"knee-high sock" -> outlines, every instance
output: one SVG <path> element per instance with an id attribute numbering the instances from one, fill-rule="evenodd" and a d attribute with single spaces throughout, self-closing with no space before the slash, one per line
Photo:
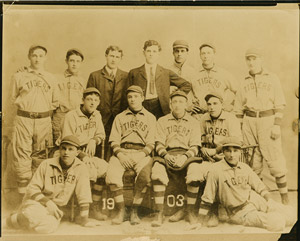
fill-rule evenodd
<path id="1" fill-rule="evenodd" d="M 162 184 L 163 183 L 157 180 L 154 180 L 153 182 L 153 186 L 154 196 L 156 207 L 158 211 L 162 211 L 163 209 L 166 186 Z"/>
<path id="2" fill-rule="evenodd" d="M 280 194 L 283 194 L 288 192 L 287 185 L 286 175 L 285 175 L 281 177 L 276 177 L 276 183 Z"/>

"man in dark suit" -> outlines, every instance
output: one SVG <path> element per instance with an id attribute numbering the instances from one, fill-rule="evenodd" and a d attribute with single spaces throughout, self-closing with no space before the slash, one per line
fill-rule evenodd
<path id="1" fill-rule="evenodd" d="M 87 87 L 94 87 L 98 89 L 101 93 L 100 104 L 97 109 L 100 111 L 105 130 L 106 135 L 105 148 L 105 159 L 108 160 L 110 156 L 110 151 L 108 143 L 108 139 L 115 116 L 125 109 L 121 103 L 126 103 L 126 99 L 125 92 L 126 88 L 125 86 L 128 74 L 128 73 L 119 69 L 118 66 L 121 60 L 123 55 L 123 51 L 117 46 L 109 46 L 105 52 L 106 61 L 106 65 L 101 69 L 91 73 L 88 80 Z M 125 100 L 121 99 L 125 98 Z"/>
<path id="2" fill-rule="evenodd" d="M 134 85 L 138 85 L 143 89 L 145 96 L 145 100 L 143 103 L 144 107 L 158 118 L 167 114 L 170 113 L 170 85 L 175 86 L 179 89 L 187 93 L 191 90 L 191 84 L 187 81 L 176 74 L 172 71 L 164 68 L 157 64 L 161 48 L 160 44 L 154 40 L 149 40 L 145 42 L 144 47 L 145 64 L 140 67 L 131 70 L 128 75 L 128 79 L 127 86 Z"/>

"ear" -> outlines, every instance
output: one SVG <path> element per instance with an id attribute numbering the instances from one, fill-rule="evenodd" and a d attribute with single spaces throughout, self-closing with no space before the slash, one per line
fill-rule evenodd
<path id="1" fill-rule="evenodd" d="M 80 154 L 81 150 L 79 147 L 77 150 L 77 152 L 76 156 L 78 156 Z"/>

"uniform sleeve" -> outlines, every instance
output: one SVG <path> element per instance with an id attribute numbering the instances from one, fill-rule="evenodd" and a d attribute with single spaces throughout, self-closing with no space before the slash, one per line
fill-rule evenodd
<path id="1" fill-rule="evenodd" d="M 242 94 L 242 88 L 238 88 L 240 89 L 238 90 L 235 98 L 234 107 L 234 112 L 237 118 L 242 119 L 244 115 L 243 97 Z"/>
<path id="2" fill-rule="evenodd" d="M 150 154 L 153 150 L 154 148 L 155 140 L 156 122 L 156 118 L 151 114 L 149 122 L 149 128 L 145 142 L 146 142 L 146 146 L 145 147 L 142 151 L 147 155 L 151 155 Z"/>
<path id="3" fill-rule="evenodd" d="M 229 126 L 229 136 L 231 136 L 238 137 L 240 141 L 243 141 L 242 133 L 241 128 L 240 122 L 235 115 L 231 114 L 230 113 L 230 118 L 228 122 Z"/>
<path id="4" fill-rule="evenodd" d="M 227 70 L 223 70 L 226 72 L 224 72 L 225 82 L 228 89 L 235 94 L 237 91 L 237 82 L 233 75 L 229 72 Z"/>
<path id="5" fill-rule="evenodd" d="M 254 171 L 248 166 L 247 167 L 249 174 L 249 178 L 248 182 L 252 189 L 262 196 L 263 198 L 267 193 L 268 195 L 268 191 L 265 185 Z"/>
<path id="6" fill-rule="evenodd" d="M 205 114 L 201 116 L 200 120 L 199 124 L 200 122 L 200 128 L 201 136 L 206 136 L 207 132 L 206 134 L 206 125 L 205 118 L 206 114 Z"/>
<path id="7" fill-rule="evenodd" d="M 58 83 L 57 79 L 53 76 L 52 80 L 53 84 L 52 100 L 52 109 L 54 110 L 58 108 L 60 103 L 60 97 L 59 92 Z"/>
<path id="8" fill-rule="evenodd" d="M 97 145 L 101 144 L 102 141 L 105 140 L 105 132 L 103 124 L 102 119 L 100 112 L 99 111 L 99 115 L 97 115 L 97 126 L 95 134 L 93 139 L 95 139 Z"/>
<path id="9" fill-rule="evenodd" d="M 165 130 L 164 126 L 163 119 L 160 118 L 157 122 L 155 135 L 156 145 L 156 151 L 159 156 L 163 157 L 167 154 L 166 145 L 165 147 L 166 141 L 166 134 L 164 130 Z"/>
<path id="10" fill-rule="evenodd" d="M 76 131 L 76 128 L 77 124 L 75 119 L 71 112 L 70 112 L 66 114 L 62 123 L 62 130 L 61 128 L 62 134 L 61 139 L 62 139 L 67 136 L 71 135 L 75 135 Z"/>
<path id="11" fill-rule="evenodd" d="M 87 204 L 92 202 L 91 191 L 90 185 L 89 174 L 87 169 L 85 165 L 81 165 L 80 173 L 79 174 L 77 178 L 78 178 L 76 183 L 75 192 L 78 202 L 80 206 L 84 206 L 84 204 Z"/>
<path id="12" fill-rule="evenodd" d="M 274 124 L 276 125 L 280 125 L 282 121 L 283 113 L 286 103 L 279 78 L 278 78 L 275 74 L 273 78 L 274 84 L 274 101 L 275 117 Z"/>
<path id="13" fill-rule="evenodd" d="M 11 79 L 11 83 L 10 88 L 12 90 L 11 103 L 13 106 L 19 94 L 19 90 L 17 86 L 18 82 L 17 84 L 18 81 L 16 75 L 17 74 L 14 74 Z"/>
<path id="14" fill-rule="evenodd" d="M 201 145 L 201 134 L 199 122 L 195 120 L 196 121 L 192 121 L 191 126 L 192 124 L 192 131 L 191 136 L 189 141 L 189 145 L 190 147 L 185 154 L 188 158 L 192 157 L 197 156 L 199 148 Z"/>
<path id="15" fill-rule="evenodd" d="M 186 80 L 182 78 L 172 71 L 170 70 L 168 70 L 169 72 L 170 85 L 178 87 L 178 89 L 179 89 L 185 92 L 185 93 L 189 93 L 191 90 L 191 84 Z"/>
<path id="16" fill-rule="evenodd" d="M 215 200 L 216 194 L 217 196 L 218 186 L 218 176 L 216 172 L 211 168 L 212 169 L 208 172 L 207 179 L 203 195 L 202 194 L 199 212 L 199 216 L 200 215 L 206 216 L 211 208 L 211 207 Z M 214 163 L 212 166 L 213 167 Z"/>
<path id="17" fill-rule="evenodd" d="M 116 156 L 121 150 L 121 146 L 120 148 L 122 134 L 121 123 L 120 119 L 120 115 L 117 115 L 113 123 L 109 139 L 109 143 L 111 143 L 111 146 L 113 150 L 113 152 Z"/>

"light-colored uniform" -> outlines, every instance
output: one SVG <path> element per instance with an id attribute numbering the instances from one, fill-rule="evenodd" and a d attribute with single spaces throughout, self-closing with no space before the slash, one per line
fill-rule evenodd
<path id="1" fill-rule="evenodd" d="M 159 156 L 163 157 L 168 153 L 173 155 L 180 155 L 185 154 L 188 158 L 196 156 L 198 153 L 198 147 L 201 146 L 201 134 L 200 129 L 199 122 L 187 113 L 180 119 L 175 118 L 172 113 L 160 118 L 157 123 L 157 129 L 155 138 L 156 144 L 156 150 Z M 167 185 L 169 181 L 168 175 L 165 166 L 159 162 L 155 162 L 152 171 L 152 180 L 159 180 L 163 185 Z M 193 181 L 197 181 L 197 173 L 190 167 L 191 163 L 187 168 L 186 183 L 189 183 Z M 177 151 L 176 153 L 172 153 L 172 149 Z"/>
<path id="2" fill-rule="evenodd" d="M 18 180 L 19 192 L 24 193 L 27 185 L 32 176 L 32 156 L 39 156 L 45 149 L 45 141 L 47 140 L 49 145 L 52 145 L 52 131 L 51 118 L 52 112 L 58 105 L 58 95 L 56 85 L 56 80 L 53 75 L 46 71 L 38 72 L 29 67 L 21 72 L 16 73 L 12 77 L 12 102 L 18 107 L 17 115 L 15 119 L 13 137 L 12 143 L 14 160 L 13 159 L 14 168 L 16 172 Z"/>
<path id="3" fill-rule="evenodd" d="M 283 110 L 286 104 L 281 86 L 280 81 L 276 75 L 265 70 L 260 74 L 255 76 L 255 78 L 249 75 L 241 82 L 241 86 L 237 93 L 237 97 L 235 103 L 235 112 L 238 117 L 243 117 L 243 123 L 242 127 L 244 142 L 249 145 L 254 145 L 258 144 L 260 148 L 256 148 L 253 160 L 253 169 L 259 176 L 264 166 L 262 160 L 265 159 L 272 175 L 276 177 L 280 177 L 286 174 L 286 161 L 282 151 L 281 140 L 281 136 L 275 140 L 271 139 L 271 130 L 276 121 L 277 116 L 281 119 Z M 257 112 L 266 111 L 268 114 L 262 116 L 254 117 L 248 116 L 247 111 L 252 111 Z"/>
<path id="4" fill-rule="evenodd" d="M 83 92 L 85 88 L 85 83 L 84 79 L 80 76 L 74 75 L 67 70 L 65 70 L 64 74 L 57 77 L 58 83 L 57 81 L 58 86 L 59 100 L 59 106 L 54 113 L 52 119 L 53 131 L 54 143 L 60 135 L 62 122 L 66 113 L 79 107 L 82 102 L 82 98 Z"/>
<path id="5" fill-rule="evenodd" d="M 225 207 L 229 215 L 230 221 L 236 224 L 266 228 L 272 230 L 277 226 L 276 219 L 280 222 L 280 213 L 272 212 L 272 214 L 268 213 L 268 206 L 266 201 L 263 197 L 268 193 L 267 188 L 259 178 L 247 164 L 240 162 L 239 161 L 236 167 L 231 167 L 224 159 L 219 162 L 212 165 L 208 174 L 207 180 L 204 192 L 201 198 L 201 201 L 199 213 L 201 215 L 207 215 L 207 214 L 215 200 L 219 201 L 221 205 Z"/>
<path id="6" fill-rule="evenodd" d="M 135 164 L 133 168 L 137 175 L 137 176 L 143 168 L 151 159 L 150 154 L 154 147 L 154 140 L 156 120 L 155 116 L 148 111 L 144 107 L 142 110 L 135 114 L 129 109 L 127 109 L 121 113 L 117 115 L 113 123 L 109 141 L 113 150 L 114 155 L 110 159 L 106 179 L 106 184 L 114 184 L 121 189 L 123 187 L 123 183 L 122 179 L 125 168 L 121 164 L 116 155 L 120 152 L 124 152 L 133 160 Z M 142 159 L 137 159 L 136 156 L 140 152 L 144 152 L 146 155 L 146 157 Z"/>
<path id="7" fill-rule="evenodd" d="M 214 65 L 213 69 L 207 70 L 202 67 L 199 72 L 197 77 L 196 84 L 193 88 L 195 94 L 199 102 L 200 109 L 207 110 L 207 105 L 205 100 L 205 96 L 209 93 L 213 92 L 217 92 L 223 96 L 224 101 L 223 106 L 225 111 L 231 111 L 233 108 L 233 103 L 237 89 L 237 84 L 235 78 L 226 70 L 218 66 Z"/>
<path id="8" fill-rule="evenodd" d="M 81 147 L 85 147 L 91 139 L 96 139 L 96 145 L 100 145 L 105 138 L 105 133 L 100 112 L 96 110 L 89 118 L 83 113 L 80 108 L 78 108 L 69 112 L 65 115 L 64 121 L 62 127 L 62 133 L 61 138 L 58 139 L 58 145 L 60 140 L 67 136 L 71 135 L 75 135 L 79 139 Z M 98 178 L 102 177 L 105 175 L 108 165 L 106 161 L 95 156 L 90 158 L 90 162 L 88 165 L 88 169 L 90 174 L 90 178 L 93 182 Z M 79 158 L 82 159 L 85 157 L 88 158 L 84 152 L 79 153 Z"/>
<path id="9" fill-rule="evenodd" d="M 78 203 L 81 208 L 88 210 L 89 203 L 92 203 L 88 169 L 87 171 L 86 167 L 79 159 L 75 158 L 74 162 L 64 175 L 62 168 L 59 162 L 59 157 L 56 158 L 48 159 L 42 162 L 35 173 L 30 183 L 27 188 L 25 196 L 19 211 L 28 219 L 28 227 L 39 233 L 48 233 L 53 232 L 59 227 L 60 220 L 50 214 L 45 206 L 47 201 L 51 200 L 59 207 L 66 206 L 73 194 L 75 192 Z"/>

